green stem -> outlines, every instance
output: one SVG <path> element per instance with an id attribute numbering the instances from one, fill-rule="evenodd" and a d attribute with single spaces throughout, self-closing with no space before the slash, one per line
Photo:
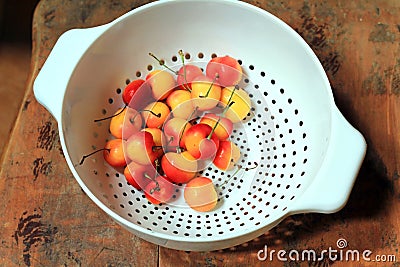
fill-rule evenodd
<path id="1" fill-rule="evenodd" d="M 207 137 L 208 140 L 210 140 L 212 136 L 212 135 L 215 131 L 215 130 L 218 125 L 220 121 L 220 117 L 219 116 L 218 120 L 212 129 L 212 130 L 208 136 Z"/>
<path id="2" fill-rule="evenodd" d="M 159 64 L 164 67 L 168 70 L 175 74 L 176 75 L 178 75 L 178 73 L 179 72 L 175 71 L 166 65 L 164 61 L 157 58 L 153 53 L 149 52 L 149 55 L 152 57 L 157 61 L 158 61 Z"/>
<path id="3" fill-rule="evenodd" d="M 182 63 L 184 73 L 183 74 L 184 82 L 183 87 L 190 92 L 191 92 L 191 88 L 187 85 L 187 81 L 186 70 L 185 59 L 184 54 L 182 50 L 179 50 L 178 53 L 180 56 Z"/>
<path id="4" fill-rule="evenodd" d="M 211 83 L 209 88 L 205 96 L 201 96 L 201 95 L 198 97 L 203 98 L 209 97 L 208 96 L 217 78 L 219 78 L 219 76 L 220 75 L 216 74 L 212 82 Z"/>
<path id="5" fill-rule="evenodd" d="M 230 107 L 236 102 L 233 101 L 231 102 L 232 99 L 235 91 L 239 89 L 239 86 L 237 85 L 235 85 L 232 91 L 228 100 L 227 105 L 224 109 L 222 113 L 224 116 L 225 114 Z"/>
<path id="6" fill-rule="evenodd" d="M 155 179 L 151 177 L 146 173 L 144 173 L 144 177 L 151 180 L 153 180 Z"/>
<path id="7" fill-rule="evenodd" d="M 237 170 L 232 174 L 234 175 L 232 175 L 221 184 L 216 187 L 221 187 L 227 184 L 231 179 L 237 175 L 237 173 L 243 168 L 239 165 L 236 166 L 238 167 Z"/>
<path id="8" fill-rule="evenodd" d="M 237 167 L 237 169 L 230 178 L 226 180 L 221 184 L 217 186 L 220 187 L 221 187 L 229 182 L 232 178 L 236 176 L 239 171 L 242 170 L 242 166 L 240 165 L 236 165 Z M 258 163 L 256 162 L 254 162 L 255 166 L 248 168 L 247 167 L 243 169 L 246 171 L 254 169 L 258 167 Z"/>
<path id="9" fill-rule="evenodd" d="M 177 149 L 177 153 L 180 153 L 181 151 L 180 144 L 183 137 L 183 133 L 184 133 L 186 128 L 188 124 L 192 119 L 192 116 L 197 112 L 198 108 L 198 106 L 196 106 L 189 116 L 185 124 L 183 129 L 180 133 L 178 146 Z"/>

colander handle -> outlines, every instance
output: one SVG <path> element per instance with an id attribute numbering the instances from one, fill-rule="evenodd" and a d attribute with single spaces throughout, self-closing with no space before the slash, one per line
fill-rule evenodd
<path id="1" fill-rule="evenodd" d="M 332 115 L 332 130 L 330 139 L 324 162 L 321 167 L 317 175 L 303 194 L 297 200 L 291 208 L 290 214 L 309 212 L 330 213 L 338 211 L 346 204 L 365 155 L 366 151 L 366 142 L 362 135 L 348 123 L 337 108 Z"/>
<path id="2" fill-rule="evenodd" d="M 95 40 L 111 25 L 106 23 L 105 25 L 84 29 L 73 29 L 66 32 L 60 36 L 35 80 L 33 86 L 34 95 L 38 102 L 42 105 L 54 116 L 57 121 L 60 121 L 61 117 L 63 99 L 70 77 L 81 57 L 93 42 Z"/>

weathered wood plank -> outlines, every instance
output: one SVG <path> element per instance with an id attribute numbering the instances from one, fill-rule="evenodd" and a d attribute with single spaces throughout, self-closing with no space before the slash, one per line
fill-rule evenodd
<path id="1" fill-rule="evenodd" d="M 2 245 L 0 249 L 0 266 L 157 266 L 158 250 L 157 246 L 144 241 L 125 231 L 96 206 L 84 193 L 74 179 L 67 166 L 61 150 L 56 122 L 46 110 L 36 102 L 32 90 L 33 81 L 59 36 L 68 29 L 94 26 L 108 22 L 122 14 L 144 3 L 144 1 L 59 1 L 50 0 L 40 2 L 36 9 L 33 24 L 33 50 L 31 72 L 27 85 L 27 91 L 13 132 L 1 166 L 0 177 L 0 197 L 3 204 L 0 212 L 3 218 L 0 230 Z M 146 259 L 140 255 L 147 255 Z"/>

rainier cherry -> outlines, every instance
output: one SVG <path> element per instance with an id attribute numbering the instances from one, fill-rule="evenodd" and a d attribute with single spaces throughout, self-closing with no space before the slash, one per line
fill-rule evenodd
<path id="1" fill-rule="evenodd" d="M 148 183 L 144 189 L 145 195 L 148 201 L 154 204 L 166 203 L 167 201 L 171 199 L 174 193 L 174 185 L 166 178 L 162 176 L 157 176 L 156 178 Z"/>
<path id="2" fill-rule="evenodd" d="M 184 139 L 185 133 L 193 126 L 186 120 L 181 118 L 175 117 L 174 118 L 168 119 L 164 125 L 163 128 L 164 133 L 164 137 L 162 141 L 163 146 L 167 147 L 174 147 L 176 148 L 185 146 L 184 145 Z"/>
<path id="3" fill-rule="evenodd" d="M 159 101 L 157 101 L 151 103 L 145 107 L 145 108 L 142 112 L 143 118 L 148 128 L 157 128 L 162 126 L 170 113 L 169 107 L 164 103 Z"/>
<path id="4" fill-rule="evenodd" d="M 155 100 L 163 100 L 167 98 L 169 94 L 173 91 L 176 85 L 175 79 L 173 75 L 170 73 L 166 71 L 160 70 L 153 70 L 146 76 L 146 80 L 150 84 L 152 91 L 153 96 Z"/>
<path id="5" fill-rule="evenodd" d="M 151 180 L 151 177 L 154 177 L 155 173 L 155 168 L 151 165 L 142 165 L 132 161 L 125 167 L 124 171 L 124 175 L 128 183 L 134 187 L 139 190 L 143 189 Z"/>
<path id="6" fill-rule="evenodd" d="M 198 108 L 198 110 L 203 111 L 212 109 L 217 106 L 220 99 L 221 93 L 221 87 L 217 84 L 216 84 L 214 80 L 203 75 L 193 80 L 191 86 L 192 88 L 191 95 L 193 106 Z"/>
<path id="7" fill-rule="evenodd" d="M 145 128 L 141 131 L 145 131 L 148 132 L 152 135 L 155 146 L 153 147 L 153 151 L 157 154 L 157 158 L 161 156 L 164 152 L 162 148 L 162 143 L 163 133 L 161 129 L 157 128 Z"/>
<path id="8" fill-rule="evenodd" d="M 187 64 L 189 65 L 184 65 L 179 69 L 177 79 L 177 83 L 180 87 L 181 89 L 186 90 L 191 90 L 191 82 L 196 78 L 203 74 L 202 70 L 197 66 L 195 65 Z"/>
<path id="9" fill-rule="evenodd" d="M 228 139 L 231 134 L 233 130 L 233 123 L 227 118 L 220 116 L 217 115 L 213 113 L 207 113 L 201 118 L 199 123 L 206 124 L 213 128 L 216 127 L 214 132 L 220 140 L 224 140 Z"/>
<path id="10" fill-rule="evenodd" d="M 167 105 L 169 106 L 174 117 L 178 117 L 184 119 L 188 119 L 193 110 L 193 107 L 191 99 L 191 93 L 188 91 L 179 89 L 174 91 L 170 94 L 166 100 Z"/>
<path id="11" fill-rule="evenodd" d="M 123 147 L 125 143 L 125 141 L 121 139 L 112 139 L 107 142 L 103 151 L 103 154 L 105 161 L 113 167 L 122 167 L 126 165 L 126 160 L 124 155 L 124 151 Z M 83 163 L 83 159 L 81 162 Z"/>
<path id="12" fill-rule="evenodd" d="M 193 209 L 200 212 L 205 212 L 210 211 L 214 209 L 216 205 L 218 200 L 218 196 L 215 188 L 213 184 L 212 180 L 206 177 L 196 177 L 189 181 L 186 185 L 184 191 L 184 198 L 187 204 Z"/>
<path id="13" fill-rule="evenodd" d="M 169 152 L 164 155 L 161 160 L 161 166 L 165 174 L 168 178 L 171 181 L 178 184 L 181 183 L 186 183 L 193 178 L 196 174 L 198 169 L 198 165 L 197 160 L 186 151 L 181 153 Z"/>
<path id="14" fill-rule="evenodd" d="M 114 137 L 118 138 L 122 138 L 126 139 L 133 134 L 137 132 L 141 129 L 142 125 L 142 118 L 140 114 L 134 109 L 126 107 L 118 110 L 111 119 L 109 127 L 111 133 Z"/>
<path id="15" fill-rule="evenodd" d="M 247 92 L 240 88 L 231 86 L 233 87 L 227 87 L 223 88 L 221 95 L 221 103 L 225 106 L 226 110 L 224 112 L 225 117 L 229 119 L 234 123 L 242 121 L 247 115 L 250 111 L 251 107 L 251 100 Z"/>
<path id="16" fill-rule="evenodd" d="M 143 165 L 147 165 L 152 164 L 157 157 L 157 153 L 152 150 L 155 145 L 152 135 L 148 132 L 144 131 L 139 131 L 131 136 L 126 142 L 125 149 L 125 153 L 127 157 L 131 160 Z"/>
<path id="17" fill-rule="evenodd" d="M 217 77 L 217 81 L 220 85 L 224 87 L 237 85 L 241 81 L 243 72 L 241 67 L 237 60 L 229 56 L 224 56 L 222 57 L 215 57 L 211 59 L 207 65 L 206 70 L 206 74 L 209 78 L 214 79 L 212 78 Z"/>
<path id="18" fill-rule="evenodd" d="M 128 84 L 125 88 L 122 94 L 122 98 L 124 103 L 127 105 L 131 102 L 132 98 L 136 93 L 139 89 L 145 82 L 143 79 L 136 79 Z"/>
<path id="19" fill-rule="evenodd" d="M 230 141 L 226 140 L 219 142 L 219 147 L 216 154 L 214 159 L 213 160 L 213 164 L 219 169 L 224 171 L 233 169 L 233 168 L 238 161 L 240 157 L 240 150 L 237 146 L 237 145 Z"/>
<path id="20" fill-rule="evenodd" d="M 189 129 L 184 135 L 184 139 L 185 147 L 192 156 L 197 159 L 209 159 L 213 157 L 217 151 L 219 144 L 219 140 L 214 132 L 215 128 L 211 128 L 208 124 L 196 124 Z"/>

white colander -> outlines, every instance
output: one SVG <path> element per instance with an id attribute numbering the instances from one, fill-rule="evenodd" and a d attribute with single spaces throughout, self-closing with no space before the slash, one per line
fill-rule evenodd
<path id="1" fill-rule="evenodd" d="M 244 2 L 199 0 L 195 1 L 161 1 L 142 6 L 105 25 L 87 29 L 74 29 L 63 34 L 57 42 L 35 81 L 33 89 L 37 100 L 49 110 L 58 122 L 61 142 L 68 165 L 79 184 L 91 199 L 117 222 L 141 238 L 166 247 L 185 250 L 206 251 L 230 247 L 250 240 L 264 233 L 288 216 L 296 213 L 311 212 L 329 213 L 338 211 L 345 205 L 365 154 L 366 146 L 363 136 L 345 120 L 335 105 L 329 82 L 323 68 L 312 50 L 294 30 L 277 18 L 265 11 Z M 233 177 L 231 172 L 222 172 L 210 166 L 201 173 L 212 178 L 217 187 L 220 198 L 216 209 L 210 212 L 199 213 L 183 205 L 173 205 L 183 200 L 178 191 L 173 203 L 161 205 L 150 204 L 141 192 L 128 185 L 123 175 L 104 162 L 101 153 L 94 155 L 79 165 L 82 156 L 102 147 L 110 137 L 107 121 L 94 123 L 94 119 L 113 114 L 122 105 L 121 91 L 129 80 L 145 77 L 149 70 L 163 68 L 147 54 L 151 52 L 161 57 L 170 66 L 180 64 L 178 52 L 181 48 L 186 54 L 186 61 L 204 65 L 213 55 L 229 55 L 239 60 L 246 76 L 242 85 L 251 97 L 253 109 L 243 123 L 236 126 L 231 138 L 242 150 L 241 163 L 245 168 Z"/>

